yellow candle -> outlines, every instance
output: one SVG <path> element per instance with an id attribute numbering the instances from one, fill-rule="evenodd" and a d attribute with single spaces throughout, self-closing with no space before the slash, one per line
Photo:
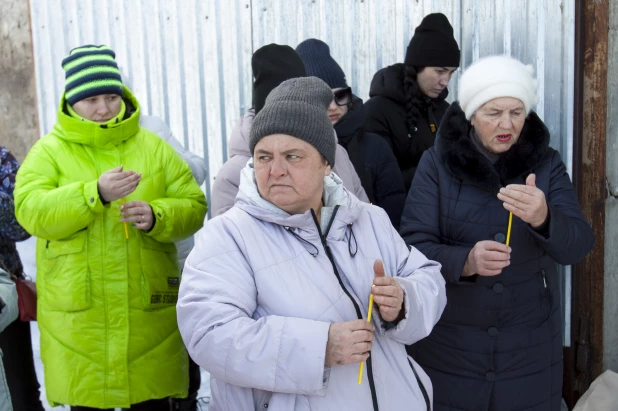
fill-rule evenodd
<path id="1" fill-rule="evenodd" d="M 367 322 L 371 322 L 373 303 L 374 299 L 374 295 L 370 293 L 369 305 L 368 309 Z M 362 379 L 364 364 L 364 362 L 361 362 L 360 364 L 358 376 L 358 384 L 362 384 Z"/>
<path id="2" fill-rule="evenodd" d="M 509 246 L 510 242 L 511 233 L 513 216 L 512 212 L 510 212 L 509 215 L 509 219 L 507 232 L 506 241 L 506 245 Z"/>
<path id="3" fill-rule="evenodd" d="M 127 223 L 126 222 L 122 223 L 124 224 L 125 238 L 127 239 L 129 238 L 128 227 Z M 122 198 L 121 201 L 121 202 L 124 206 L 125 202 L 125 198 Z"/>

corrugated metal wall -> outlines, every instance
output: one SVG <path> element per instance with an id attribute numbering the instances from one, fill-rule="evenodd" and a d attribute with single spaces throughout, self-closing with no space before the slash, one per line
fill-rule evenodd
<path id="1" fill-rule="evenodd" d="M 380 68 L 403 60 L 406 48 L 414 29 L 427 13 L 441 11 L 452 21 L 462 52 L 462 69 L 484 55 L 507 53 L 535 66 L 541 87 L 541 98 L 537 108 L 552 132 L 552 145 L 560 150 L 566 159 L 570 158 L 570 125 L 572 94 L 572 72 L 573 0 L 289 0 L 30 0 L 31 6 L 38 98 L 42 133 L 49 132 L 55 120 L 55 113 L 64 82 L 61 60 L 74 47 L 85 44 L 108 44 L 117 51 L 117 60 L 129 78 L 145 112 L 163 117 L 183 144 L 207 159 L 212 179 L 227 156 L 226 140 L 236 121 L 251 104 L 251 54 L 260 46 L 273 42 L 295 46 L 305 38 L 316 37 L 328 43 L 335 58 L 342 66 L 355 93 L 367 99 L 371 77 Z M 451 83 L 451 100 L 456 97 L 458 74 Z"/>
<path id="2" fill-rule="evenodd" d="M 366 100 L 373 74 L 382 67 L 402 61 L 414 29 L 427 13 L 442 12 L 450 19 L 462 52 L 462 71 L 480 57 L 493 54 L 510 54 L 533 66 L 540 81 L 540 100 L 536 110 L 552 132 L 552 146 L 560 151 L 570 171 L 572 139 L 574 0 L 190 0 L 30 0 L 41 133 L 46 133 L 52 128 L 64 81 L 60 60 L 74 47 L 85 44 L 108 44 L 117 52 L 117 60 L 128 77 L 145 113 L 163 117 L 183 144 L 204 157 L 210 172 L 206 185 L 208 197 L 213 179 L 227 157 L 227 139 L 235 123 L 251 105 L 251 55 L 255 49 L 272 42 L 295 46 L 304 39 L 316 37 L 329 44 L 334 57 L 341 65 L 355 93 Z M 457 73 L 452 80 L 450 100 L 456 99 L 458 77 Z M 568 269 L 566 291 L 570 295 Z M 566 314 L 571 313 L 567 297 Z"/>

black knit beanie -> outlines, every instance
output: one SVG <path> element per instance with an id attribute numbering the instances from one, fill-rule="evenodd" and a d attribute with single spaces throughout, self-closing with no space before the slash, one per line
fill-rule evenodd
<path id="1" fill-rule="evenodd" d="M 293 78 L 306 76 L 305 68 L 301 59 L 295 51 L 291 47 L 284 45 L 279 45 L 273 43 L 262 47 L 255 51 L 252 57 L 252 68 L 254 80 L 253 85 L 253 104 L 256 114 L 262 109 L 270 92 L 284 81 Z"/>
<path id="2" fill-rule="evenodd" d="M 321 40 L 315 39 L 307 39 L 297 46 L 296 51 L 301 58 L 305 66 L 308 76 L 314 76 L 319 78 L 328 84 L 331 89 L 342 88 L 348 87 L 346 81 L 345 74 L 339 65 L 331 56 L 329 46 Z"/>
<path id="3" fill-rule="evenodd" d="M 408 65 L 420 67 L 459 67 L 460 63 L 460 51 L 456 41 L 453 35 L 453 29 L 446 16 L 441 13 L 434 13 L 426 16 L 415 30 L 415 33 L 408 46 L 404 62 Z"/>

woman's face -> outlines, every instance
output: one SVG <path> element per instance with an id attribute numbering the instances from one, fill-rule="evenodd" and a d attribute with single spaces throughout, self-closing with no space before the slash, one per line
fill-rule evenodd
<path id="1" fill-rule="evenodd" d="M 479 108 L 471 117 L 471 123 L 480 139 L 484 147 L 488 149 L 491 153 L 500 154 L 506 152 L 516 143 L 519 137 L 525 121 L 526 115 L 524 104 L 518 99 L 510 97 L 501 97 L 489 101 Z"/>
<path id="2" fill-rule="evenodd" d="M 254 167 L 256 181 L 260 195 L 265 199 L 290 214 L 301 214 L 312 208 L 317 212 L 320 206 L 323 192 L 324 177 L 330 175 L 331 168 L 316 148 L 303 140 L 285 134 L 275 134 L 260 139 L 254 148 Z"/>
<path id="3" fill-rule="evenodd" d="M 85 119 L 96 122 L 105 123 L 118 115 L 120 111 L 122 99 L 118 94 L 103 94 L 81 100 L 72 106 L 76 113 Z"/>
<path id="4" fill-rule="evenodd" d="M 440 94 L 448 85 L 453 73 L 458 68 L 454 67 L 424 67 L 421 71 L 417 73 L 417 83 L 422 93 L 431 98 L 437 98 Z"/>
<path id="5" fill-rule="evenodd" d="M 347 104 L 342 105 L 338 105 L 337 102 L 338 97 L 341 91 L 347 89 L 341 88 L 336 88 L 332 90 L 335 97 L 331 103 L 328 108 L 328 115 L 331 122 L 333 126 L 347 114 L 349 109 Z M 346 96 L 342 94 L 339 98 L 341 104 L 346 101 Z M 348 104 L 351 99 L 351 96 L 347 98 Z"/>

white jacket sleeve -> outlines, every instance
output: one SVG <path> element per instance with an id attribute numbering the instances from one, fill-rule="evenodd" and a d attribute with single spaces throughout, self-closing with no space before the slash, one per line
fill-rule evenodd
<path id="1" fill-rule="evenodd" d="M 196 246 L 188 257 L 182 279 L 177 307 L 178 322 L 180 331 L 191 357 L 201 366 L 216 378 L 236 386 L 254 388 L 274 392 L 313 395 L 325 395 L 325 384 L 324 380 L 326 347 L 330 323 L 298 318 L 268 315 L 259 318 L 258 295 L 252 269 L 248 262 L 239 231 L 227 217 L 223 216 L 209 221 L 197 237 Z"/>
<path id="2" fill-rule="evenodd" d="M 142 116 L 140 119 L 140 125 L 158 135 L 159 137 L 168 142 L 190 167 L 192 172 L 193 176 L 199 185 L 203 184 L 207 174 L 206 165 L 204 159 L 185 148 L 181 144 L 174 136 L 171 129 L 161 118 L 154 116 Z"/>
<path id="3" fill-rule="evenodd" d="M 383 252 L 391 254 L 387 257 L 391 260 L 390 266 L 398 268 L 396 272 L 386 274 L 396 277 L 404 291 L 404 303 L 405 317 L 392 328 L 390 323 L 385 323 L 381 318 L 378 310 L 374 311 L 376 329 L 394 340 L 407 345 L 412 344 L 428 336 L 440 318 L 446 305 L 446 296 L 445 281 L 440 271 L 441 267 L 439 263 L 428 259 L 414 247 L 409 248 L 389 222 L 388 217 L 384 211 L 385 220 L 383 225 L 391 231 L 392 242 L 390 246 L 385 245 Z"/>

